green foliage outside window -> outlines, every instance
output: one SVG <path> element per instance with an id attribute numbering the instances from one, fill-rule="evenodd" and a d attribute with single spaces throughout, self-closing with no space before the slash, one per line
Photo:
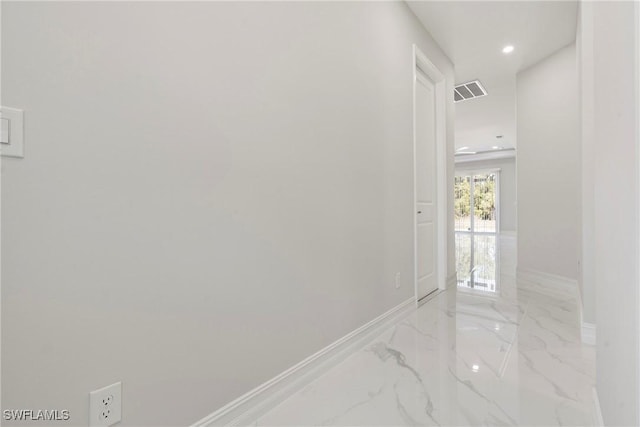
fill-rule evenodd
<path id="1" fill-rule="evenodd" d="M 482 175 L 475 176 L 474 198 L 475 212 L 476 217 L 485 220 L 489 220 L 495 218 L 495 174 Z M 454 186 L 455 204 L 455 218 L 463 218 L 470 215 L 470 181 L 465 177 L 456 177 Z"/>

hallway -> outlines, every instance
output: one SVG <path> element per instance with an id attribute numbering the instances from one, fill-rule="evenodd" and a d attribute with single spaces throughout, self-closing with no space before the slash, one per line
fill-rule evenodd
<path id="1" fill-rule="evenodd" d="M 357 352 L 256 421 L 255 425 L 435 425 L 592 425 L 595 348 L 580 344 L 577 303 L 567 298 L 553 298 L 516 289 L 514 272 L 515 238 L 502 237 L 500 251 L 500 292 L 494 298 L 473 291 L 450 289 L 437 295 Z"/>
<path id="2" fill-rule="evenodd" d="M 359 426 L 640 426 L 640 1 L 211 1 L 0 1 L 0 235 L 0 407 L 2 426 L 127 427 L 301 426 L 324 425 Z"/>

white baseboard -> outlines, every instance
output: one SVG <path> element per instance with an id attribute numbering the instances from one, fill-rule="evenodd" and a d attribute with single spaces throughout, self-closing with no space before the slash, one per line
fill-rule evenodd
<path id="1" fill-rule="evenodd" d="M 592 389 L 593 405 L 594 403 L 593 414 L 593 425 L 596 427 L 603 427 L 605 426 L 602 415 L 599 399 L 598 393 L 596 387 L 593 387 Z"/>
<path id="2" fill-rule="evenodd" d="M 556 297 L 572 297 L 578 299 L 579 295 L 578 284 L 577 280 L 565 277 L 528 269 L 523 269 L 517 266 L 516 273 L 516 280 L 518 289 L 534 292 Z"/>
<path id="3" fill-rule="evenodd" d="M 193 424 L 191 427 L 232 426 L 245 425 L 256 420 L 296 391 L 308 384 L 330 368 L 351 354 L 379 334 L 395 320 L 416 309 L 415 297 L 411 297 L 395 307 L 322 349 L 299 363 Z"/>
<path id="4" fill-rule="evenodd" d="M 583 322 L 581 324 L 581 339 L 583 344 L 592 345 L 596 345 L 596 325 L 591 323 Z"/>

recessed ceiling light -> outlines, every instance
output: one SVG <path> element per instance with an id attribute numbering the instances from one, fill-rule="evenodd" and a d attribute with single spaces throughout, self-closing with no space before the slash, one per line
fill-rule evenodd
<path id="1" fill-rule="evenodd" d="M 478 152 L 472 151 L 457 151 L 456 154 L 475 154 Z"/>
<path id="2" fill-rule="evenodd" d="M 502 147 L 496 146 L 492 146 L 492 149 L 496 150 L 501 148 Z"/>
<path id="3" fill-rule="evenodd" d="M 504 54 L 508 54 L 514 51 L 514 46 L 512 45 L 506 45 L 502 50 L 502 51 Z"/>
<path id="4" fill-rule="evenodd" d="M 461 147 L 455 150 L 458 151 L 466 150 L 470 147 L 467 146 L 463 146 L 465 147 Z"/>

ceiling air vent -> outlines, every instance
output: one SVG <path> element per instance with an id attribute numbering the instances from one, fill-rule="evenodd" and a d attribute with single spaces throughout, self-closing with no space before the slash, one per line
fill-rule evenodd
<path id="1" fill-rule="evenodd" d="M 469 82 L 465 83 L 455 86 L 454 91 L 454 98 L 455 102 L 457 102 L 472 99 L 488 95 L 486 91 L 482 85 L 479 80 Z"/>

